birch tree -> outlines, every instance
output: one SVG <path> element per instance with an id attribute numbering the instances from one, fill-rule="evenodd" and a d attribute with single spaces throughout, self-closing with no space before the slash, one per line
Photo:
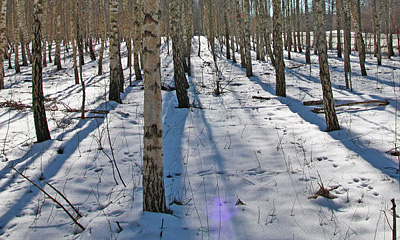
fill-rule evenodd
<path id="1" fill-rule="evenodd" d="M 306 24 L 305 22 L 306 28 L 306 50 L 305 54 L 306 64 L 311 64 L 311 45 L 310 22 L 310 14 L 308 8 L 308 0 L 305 0 L 305 18 Z"/>
<path id="2" fill-rule="evenodd" d="M 330 77 L 328 58 L 327 53 L 327 47 L 325 27 L 326 16 L 325 11 L 325 0 L 314 0 L 313 3 L 315 6 L 314 10 L 315 10 L 314 16 L 316 27 L 316 32 L 318 51 L 320 73 L 320 77 L 322 86 L 323 94 L 323 107 L 324 105 L 326 123 L 328 132 L 330 131 L 339 130 L 340 128 L 335 109 L 334 104 L 334 100 L 331 86 Z"/>
<path id="3" fill-rule="evenodd" d="M 1 3 L 0 8 L 1 6 L 0 19 L 0 89 L 4 89 L 5 85 L 4 84 L 4 59 L 6 44 L 6 20 L 7 4 L 7 0 L 1 0 L 0 3 Z"/>
<path id="4" fill-rule="evenodd" d="M 275 61 L 276 65 L 275 64 L 276 80 L 276 96 L 286 97 L 286 93 L 285 72 L 285 67 L 283 54 L 282 31 L 282 25 L 281 4 L 281 0 L 273 0 L 273 28 L 274 26 L 273 36 Z"/>
<path id="5" fill-rule="evenodd" d="M 109 34 L 110 48 L 110 77 L 109 96 L 109 100 L 114 101 L 121 103 L 120 93 L 121 75 L 120 70 L 121 72 L 120 63 L 119 40 L 118 17 L 118 1 L 114 0 L 109 0 L 110 22 L 110 30 Z"/>
<path id="6" fill-rule="evenodd" d="M 250 12 L 251 14 L 249 0 L 244 0 L 244 26 L 245 24 L 244 34 L 245 55 L 246 61 L 245 59 L 246 65 L 246 76 L 249 77 L 253 76 L 252 64 L 251 53 L 251 47 L 250 36 L 251 32 L 250 27 Z"/>
<path id="7" fill-rule="evenodd" d="M 182 48 L 180 38 L 178 31 L 179 21 L 180 17 L 178 12 L 179 8 L 178 0 L 169 0 L 170 22 L 172 42 L 172 46 L 174 67 L 174 78 L 178 103 L 178 108 L 188 108 L 190 106 L 186 88 L 187 82 L 186 76 L 184 70 L 184 64 L 182 60 L 182 54 L 181 50 Z"/>
<path id="8" fill-rule="evenodd" d="M 161 34 L 159 21 L 160 17 L 159 0 L 152 1 L 144 1 L 143 9 L 144 15 L 143 26 L 144 66 L 144 139 L 143 162 L 143 210 L 145 211 L 166 213 L 167 211 L 165 195 L 163 169 L 163 149 L 162 106 L 161 83 L 160 60 L 160 45 L 161 41 L 160 34 Z"/>
<path id="9" fill-rule="evenodd" d="M 357 10 L 357 16 L 356 13 L 353 0 L 349 0 L 349 4 L 347 10 L 348 10 L 352 20 L 354 24 L 353 25 L 355 30 L 356 36 L 356 41 L 359 54 L 359 60 L 361 71 L 362 76 L 367 76 L 367 72 L 365 66 L 365 45 L 363 37 L 361 31 L 361 11 L 359 10 L 360 0 L 357 0 L 357 5 L 358 12 Z"/>
<path id="10" fill-rule="evenodd" d="M 341 22 L 342 14 L 342 1 L 344 0 L 336 0 L 336 12 L 337 22 L 336 20 L 337 26 L 337 56 L 338 58 L 342 58 L 342 45 L 341 30 L 341 26 L 342 20 Z"/>
<path id="11" fill-rule="evenodd" d="M 378 4 L 377 0 L 373 0 L 372 3 L 373 15 L 373 19 L 374 39 L 374 52 L 376 56 L 377 60 L 377 65 L 381 65 L 382 64 L 381 49 L 381 43 L 380 45 L 381 40 L 380 27 L 380 22 L 378 14 L 378 9 L 380 9 L 380 7 Z"/>
<path id="12" fill-rule="evenodd" d="M 44 104 L 43 85 L 42 74 L 42 38 L 41 29 L 42 7 L 42 0 L 34 0 L 34 13 L 33 32 L 34 36 L 32 48 L 33 57 L 32 72 L 32 96 L 34 120 L 35 127 L 37 140 L 38 142 L 42 142 L 47 140 L 51 138 L 50 133 L 48 127 L 45 109 Z"/>
<path id="13" fill-rule="evenodd" d="M 56 13 L 56 39 L 55 37 L 56 42 L 55 55 L 54 63 L 57 67 L 57 70 L 61 70 L 62 69 L 61 60 L 61 6 L 57 4 L 55 4 L 54 8 L 55 8 L 54 12 Z"/>
<path id="14" fill-rule="evenodd" d="M 140 45 L 141 38 L 141 34 L 140 36 L 141 30 L 141 24 L 139 20 L 141 1 L 139 0 L 133 0 L 133 16 L 134 30 L 133 47 L 133 51 L 134 57 L 133 55 L 135 78 L 137 80 L 142 80 L 142 76 L 139 59 L 140 51 L 141 53 L 140 49 L 141 43 Z"/>

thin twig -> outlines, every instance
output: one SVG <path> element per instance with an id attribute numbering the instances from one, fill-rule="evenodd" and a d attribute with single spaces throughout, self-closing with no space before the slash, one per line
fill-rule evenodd
<path id="1" fill-rule="evenodd" d="M 62 197 L 70 206 L 77 214 L 79 219 L 80 217 L 81 219 L 82 215 L 72 204 L 63 194 L 48 182 L 45 183 L 48 185 Z"/>
<path id="2" fill-rule="evenodd" d="M 63 205 L 50 195 L 44 190 L 39 186 L 27 177 L 12 166 L 10 167 L 20 175 L 31 183 L 41 191 L 47 196 L 54 202 L 58 204 L 67 214 L 74 222 L 77 225 L 83 230 L 85 230 L 85 229 L 71 214 Z"/>

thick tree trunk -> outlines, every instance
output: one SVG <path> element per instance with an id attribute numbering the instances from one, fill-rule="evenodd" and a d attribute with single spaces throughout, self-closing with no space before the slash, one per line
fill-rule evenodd
<path id="1" fill-rule="evenodd" d="M 42 40 L 41 29 L 42 7 L 42 0 L 35 0 L 34 5 L 34 14 L 33 31 L 34 37 L 32 49 L 33 54 L 32 77 L 32 95 L 34 119 L 37 141 L 42 142 L 47 140 L 51 138 L 47 122 L 45 109 L 44 105 L 44 101 L 42 79 Z"/>
<path id="2" fill-rule="evenodd" d="M 275 68 L 276 76 L 276 96 L 286 97 L 286 93 L 285 72 L 285 67 L 283 54 L 282 31 L 282 25 L 281 4 L 281 0 L 273 0 L 273 25 L 274 29 L 273 36 L 275 60 L 276 64 Z"/>
<path id="3" fill-rule="evenodd" d="M 327 48 L 325 28 L 325 20 L 326 22 L 325 13 L 325 0 L 314 0 L 312 4 L 315 4 L 315 18 L 317 38 L 317 42 L 319 57 L 320 77 L 322 86 L 323 94 L 323 103 L 325 111 L 325 115 L 327 127 L 327 132 L 341 129 L 340 128 L 335 109 L 334 104 L 334 100 L 331 86 L 328 59 L 327 52 Z"/>
<path id="4" fill-rule="evenodd" d="M 143 211 L 167 213 L 165 194 L 163 171 L 163 148 L 162 144 L 163 140 L 162 111 L 161 78 L 159 53 L 160 51 L 160 36 L 161 34 L 159 21 L 160 17 L 159 0 L 153 1 L 145 1 L 143 10 L 144 12 L 143 30 L 144 58 L 145 90 L 144 97 L 144 139 L 143 162 Z"/>

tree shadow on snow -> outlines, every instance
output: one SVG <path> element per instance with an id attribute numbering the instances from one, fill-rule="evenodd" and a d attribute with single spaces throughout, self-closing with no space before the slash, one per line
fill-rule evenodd
<path id="1" fill-rule="evenodd" d="M 371 165 L 385 174 L 397 180 L 398 173 L 397 170 L 399 165 L 387 154 L 383 153 L 377 149 L 372 148 L 360 141 L 356 142 L 354 139 L 358 136 L 351 130 L 343 127 L 340 130 L 327 133 L 334 139 L 341 142 L 346 148 L 356 153 Z M 326 131 L 326 126 L 325 119 L 312 112 L 300 101 L 287 96 L 286 98 L 278 97 L 278 100 L 283 104 L 287 105 L 292 112 L 297 114 L 304 120 L 319 127 L 320 131 Z M 260 85 L 264 91 L 268 92 L 273 95 L 275 95 L 275 91 L 274 87 L 264 82 L 257 76 L 248 78 L 252 81 Z M 319 83 L 315 77 L 310 80 Z M 384 98 L 379 98 L 376 95 L 377 100 L 381 100 Z M 299 74 L 301 77 L 306 78 L 306 76 Z M 333 85 L 334 87 L 338 87 L 337 85 Z M 354 94 L 359 94 L 355 92 Z"/>

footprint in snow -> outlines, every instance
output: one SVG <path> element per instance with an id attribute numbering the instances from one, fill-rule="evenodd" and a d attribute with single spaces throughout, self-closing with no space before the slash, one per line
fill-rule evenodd
<path id="1" fill-rule="evenodd" d="M 375 188 L 369 183 L 373 182 L 368 178 L 363 177 L 359 178 L 353 178 L 352 181 L 349 182 L 349 184 L 354 184 L 352 183 L 358 184 L 357 188 L 365 189 L 367 191 L 371 191 Z M 376 192 L 371 193 L 375 196 L 379 196 L 379 194 L 380 193 Z"/>
<path id="2" fill-rule="evenodd" d="M 323 156 L 324 157 L 317 157 L 316 160 L 320 162 L 325 161 L 326 161 L 326 160 L 330 162 L 334 162 L 334 160 L 332 160 L 327 157 Z M 332 165 L 333 168 L 338 168 L 339 166 L 338 164 L 334 163 Z"/>
<path id="3" fill-rule="evenodd" d="M 325 157 L 317 157 L 317 160 L 320 161 L 326 160 L 329 158 Z"/>

